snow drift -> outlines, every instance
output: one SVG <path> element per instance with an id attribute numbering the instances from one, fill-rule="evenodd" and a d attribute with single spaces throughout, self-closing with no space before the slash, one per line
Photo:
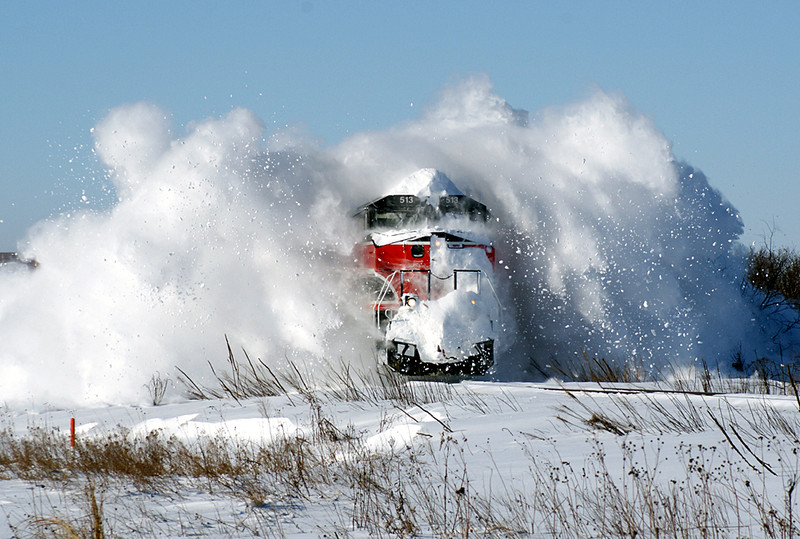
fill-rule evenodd
<path id="1" fill-rule="evenodd" d="M 64 404 L 141 401 L 152 373 L 173 373 L 176 365 L 202 381 L 209 361 L 225 361 L 225 338 L 278 369 L 290 359 L 312 368 L 340 359 L 366 367 L 376 362 L 369 327 L 343 289 L 359 233 L 349 217 L 354 209 L 421 168 L 431 167 L 443 172 L 462 190 L 491 208 L 498 251 L 500 288 L 510 315 L 505 332 L 506 352 L 498 358 L 497 378 L 529 378 L 531 362 L 544 364 L 580 351 L 657 367 L 703 359 L 725 365 L 733 348 L 771 353 L 750 298 L 741 292 L 742 262 L 734 253 L 742 225 L 735 211 L 698 171 L 676 161 L 664 136 L 621 98 L 599 92 L 577 104 L 540 112 L 532 119 L 494 94 L 487 78 L 476 76 L 443 91 L 437 103 L 421 117 L 385 131 L 359 133 L 332 147 L 322 147 L 284 131 L 264 139 L 264 126 L 252 112 L 242 109 L 189 125 L 185 134 L 174 134 L 163 111 L 144 103 L 115 108 L 94 130 L 96 152 L 107 168 L 119 200 L 109 211 L 83 211 L 37 224 L 19 249 L 41 263 L 37 272 L 0 269 L 0 401 Z"/>

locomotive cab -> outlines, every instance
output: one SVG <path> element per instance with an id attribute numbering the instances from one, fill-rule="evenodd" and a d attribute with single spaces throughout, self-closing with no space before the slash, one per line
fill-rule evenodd
<path id="1" fill-rule="evenodd" d="M 388 229 L 404 229 L 417 226 L 422 226 L 442 220 L 445 216 L 458 218 L 462 217 L 471 221 L 486 222 L 489 217 L 489 211 L 485 205 L 463 194 L 453 194 L 438 197 L 438 203 L 432 204 L 430 199 L 423 199 L 415 195 L 388 195 L 360 208 L 355 215 L 365 230 Z"/>

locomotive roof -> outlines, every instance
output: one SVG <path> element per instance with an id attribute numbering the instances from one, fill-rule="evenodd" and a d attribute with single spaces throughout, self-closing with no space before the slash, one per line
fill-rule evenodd
<path id="1" fill-rule="evenodd" d="M 430 199 L 434 198 L 438 204 L 438 198 L 442 196 L 464 196 L 464 193 L 460 191 L 446 175 L 440 171 L 430 168 L 419 170 L 405 178 L 400 182 L 389 192 L 383 196 L 398 195 L 414 195 L 420 198 Z"/>
<path id="2" fill-rule="evenodd" d="M 423 206 L 429 206 L 440 209 L 443 196 L 448 198 L 445 200 L 457 201 L 457 206 L 488 215 L 488 208 L 473 198 L 465 194 L 442 172 L 432 168 L 419 170 L 403 179 L 387 193 L 369 203 L 362 205 L 356 210 L 355 216 L 371 209 L 394 208 L 403 204 L 407 204 L 408 197 L 415 197 L 414 203 Z"/>

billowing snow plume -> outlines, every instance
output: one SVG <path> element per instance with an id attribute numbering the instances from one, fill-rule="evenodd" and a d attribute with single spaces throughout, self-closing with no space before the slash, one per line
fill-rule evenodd
<path id="1" fill-rule="evenodd" d="M 734 348 L 770 353 L 749 297 L 741 291 L 742 261 L 731 253 L 742 227 L 734 209 L 692 168 L 674 161 L 668 142 L 648 120 L 619 98 L 600 93 L 565 108 L 541 111 L 532 119 L 493 93 L 487 78 L 472 78 L 444 91 L 437 105 L 420 118 L 383 132 L 358 133 L 334 147 L 320 148 L 281 132 L 263 142 L 263 124 L 246 109 L 191 125 L 185 135 L 175 135 L 161 110 L 143 103 L 114 110 L 94 130 L 97 152 L 108 168 L 120 201 L 110 211 L 79 213 L 44 222 L 32 229 L 22 251 L 41 262 L 37 271 L 0 270 L 0 401 L 64 404 L 96 401 L 133 402 L 146 398 L 145 384 L 156 371 L 171 375 L 177 365 L 201 382 L 208 373 L 207 360 L 222 365 L 227 355 L 224 339 L 278 369 L 290 359 L 312 368 L 326 360 L 371 365 L 375 360 L 369 329 L 345 290 L 353 258 L 349 249 L 361 237 L 349 215 L 422 167 L 439 169 L 463 191 L 489 206 L 495 218 L 500 286 L 507 307 L 506 351 L 499 356 L 498 377 L 527 377 L 533 368 L 580 352 L 657 367 L 703 360 L 725 364 Z"/>
<path id="2" fill-rule="evenodd" d="M 155 372 L 173 376 L 177 365 L 203 382 L 210 361 L 226 360 L 225 335 L 242 358 L 240 347 L 271 363 L 326 357 L 333 362 L 345 355 L 354 362 L 371 360 L 373 351 L 361 333 L 351 342 L 346 324 L 354 318 L 351 305 L 338 296 L 338 285 L 347 273 L 353 239 L 352 226 L 331 182 L 308 166 L 312 159 L 289 150 L 265 151 L 261 138 L 263 127 L 250 111 L 236 110 L 221 118 L 195 124 L 184 138 L 171 138 L 161 111 L 151 106 L 136 105 L 115 110 L 94 130 L 98 153 L 109 167 L 120 200 L 116 206 L 106 213 L 86 213 L 41 224 L 32 233 L 28 255 L 39 260 L 39 269 L 4 274 L 0 280 L 0 355 L 0 400 L 95 401 L 131 402 L 146 396 L 144 385 Z"/>

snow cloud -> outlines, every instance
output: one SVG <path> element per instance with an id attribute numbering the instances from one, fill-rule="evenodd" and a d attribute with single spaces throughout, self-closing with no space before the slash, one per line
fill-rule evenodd
<path id="1" fill-rule="evenodd" d="M 401 179 L 421 168 L 441 169 L 461 190 L 490 206 L 500 269 L 498 279 L 509 312 L 505 351 L 500 356 L 497 377 L 529 378 L 532 360 L 541 364 L 583 350 L 600 356 L 636 360 L 656 368 L 666 364 L 726 358 L 736 345 L 766 346 L 747 298 L 741 294 L 741 261 L 734 252 L 742 226 L 736 212 L 697 170 L 675 161 L 665 136 L 622 98 L 599 92 L 580 103 L 538 112 L 533 120 L 494 93 L 487 77 L 464 80 L 442 91 L 440 102 L 417 119 L 385 131 L 359 133 L 332 147 L 320 147 L 287 131 L 263 137 L 263 123 L 250 111 L 242 110 L 191 124 L 184 136 L 176 136 L 164 111 L 145 103 L 115 108 L 94 130 L 96 149 L 115 185 L 119 201 L 111 210 L 63 215 L 31 229 L 24 254 L 41 262 L 37 271 L 1 270 L 0 284 L 0 401 L 37 403 L 138 402 L 147 397 L 144 387 L 154 372 L 172 374 L 177 365 L 203 382 L 208 360 L 220 364 L 228 356 L 224 338 L 278 369 L 289 359 L 311 366 L 341 360 L 367 367 L 375 362 L 373 335 L 345 290 L 352 262 L 351 247 L 361 238 L 349 215 L 359 205 L 376 198 Z"/>

